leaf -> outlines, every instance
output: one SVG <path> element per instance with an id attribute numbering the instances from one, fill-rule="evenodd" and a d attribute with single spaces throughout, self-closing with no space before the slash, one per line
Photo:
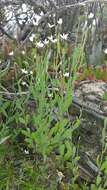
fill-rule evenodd
<path id="1" fill-rule="evenodd" d="M 63 157 L 65 149 L 65 145 L 63 144 L 62 143 L 59 147 L 60 156 Z"/>
<path id="2" fill-rule="evenodd" d="M 71 145 L 69 141 L 67 141 L 66 140 L 65 145 L 67 149 L 67 151 L 65 155 L 64 154 L 64 159 L 65 161 L 70 159 L 70 158 L 72 155 L 72 149 Z"/>
<path id="3" fill-rule="evenodd" d="M 7 136 L 1 139 L 0 141 L 0 145 L 6 142 L 10 137 L 10 136 L 11 135 Z"/>

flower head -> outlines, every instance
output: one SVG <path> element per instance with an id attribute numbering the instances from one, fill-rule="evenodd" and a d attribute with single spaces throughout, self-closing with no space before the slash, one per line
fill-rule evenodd
<path id="1" fill-rule="evenodd" d="M 104 51 L 105 54 L 107 54 L 107 47 Z"/>
<path id="2" fill-rule="evenodd" d="M 53 24 L 48 23 L 49 28 L 52 28 L 56 25 Z"/>
<path id="3" fill-rule="evenodd" d="M 91 12 L 88 16 L 89 19 L 92 19 L 94 16 L 95 15 Z"/>
<path id="4" fill-rule="evenodd" d="M 63 21 L 62 18 L 59 18 L 58 22 L 57 20 L 57 24 L 62 25 Z"/>
<path id="5" fill-rule="evenodd" d="M 34 26 L 38 26 L 40 20 L 42 16 L 37 14 L 36 14 L 34 18 L 33 19 L 33 24 Z"/>
<path id="6" fill-rule="evenodd" d="M 31 76 L 33 73 L 33 71 L 30 71 Z"/>
<path id="7" fill-rule="evenodd" d="M 14 54 L 14 52 L 12 51 L 11 52 L 10 51 L 8 55 L 10 56 L 13 56 Z"/>
<path id="8" fill-rule="evenodd" d="M 33 42 L 35 37 L 35 34 L 32 34 L 29 38 L 30 41 Z"/>
<path id="9" fill-rule="evenodd" d="M 27 86 L 27 83 L 25 81 L 21 81 L 23 82 L 21 83 L 23 86 Z"/>
<path id="10" fill-rule="evenodd" d="M 67 40 L 68 36 L 68 34 L 63 34 L 65 33 L 61 34 L 60 35 L 60 36 L 63 40 Z"/>
<path id="11" fill-rule="evenodd" d="M 22 54 L 25 55 L 25 51 L 23 49 Z"/>
<path id="12" fill-rule="evenodd" d="M 44 42 L 43 44 L 40 40 L 40 42 L 37 42 L 36 47 L 39 48 L 43 48 L 44 46 Z"/>
<path id="13" fill-rule="evenodd" d="M 65 77 L 69 77 L 69 73 L 67 72 L 62 75 Z"/>
<path id="14" fill-rule="evenodd" d="M 28 71 L 24 68 L 25 69 L 21 69 L 22 73 L 24 74 L 28 74 Z"/>
<path id="15" fill-rule="evenodd" d="M 46 45 L 49 43 L 49 40 L 45 39 L 43 43 Z"/>
<path id="16" fill-rule="evenodd" d="M 51 36 L 48 37 L 48 38 L 52 43 L 56 43 L 57 41 L 57 39 L 53 38 L 52 34 Z"/>

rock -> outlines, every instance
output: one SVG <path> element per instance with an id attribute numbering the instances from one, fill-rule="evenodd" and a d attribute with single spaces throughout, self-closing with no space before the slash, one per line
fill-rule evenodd
<path id="1" fill-rule="evenodd" d="M 79 153 L 80 159 L 78 163 L 78 165 L 80 173 L 80 178 L 88 182 L 94 182 L 96 177 L 100 172 L 100 171 L 95 162 L 98 155 L 101 153 L 102 149 L 101 138 L 102 140 L 102 130 L 104 126 L 104 120 L 106 119 L 107 115 L 107 101 L 104 97 L 107 92 L 107 83 L 102 81 L 93 81 L 88 80 L 80 82 L 74 89 L 72 104 L 69 109 L 69 114 L 75 116 L 73 115 L 77 116 L 81 114 L 81 123 L 79 128 L 75 131 L 74 130 L 73 139 L 74 144 L 79 144 Z"/>
<path id="2" fill-rule="evenodd" d="M 74 91 L 73 98 L 73 106 L 78 108 L 79 110 L 81 109 L 88 114 L 89 114 L 98 119 L 104 120 L 107 116 L 107 100 L 104 99 L 104 96 L 107 92 L 107 83 L 102 81 L 94 81 L 86 80 L 88 81 L 83 81 L 79 83 L 76 87 Z"/>

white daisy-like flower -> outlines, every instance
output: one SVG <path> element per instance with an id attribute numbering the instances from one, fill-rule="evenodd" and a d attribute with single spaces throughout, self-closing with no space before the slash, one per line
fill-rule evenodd
<path id="1" fill-rule="evenodd" d="M 69 77 L 69 73 L 67 72 L 62 75 L 65 77 Z"/>
<path id="2" fill-rule="evenodd" d="M 21 83 L 23 86 L 27 86 L 27 83 L 25 81 L 21 81 L 23 82 Z"/>
<path id="3" fill-rule="evenodd" d="M 23 12 L 26 12 L 27 8 L 27 6 L 24 2 L 22 5 Z"/>
<path id="4" fill-rule="evenodd" d="M 57 41 L 57 39 L 55 39 L 51 40 L 52 43 L 56 43 Z"/>
<path id="5" fill-rule="evenodd" d="M 22 73 L 24 74 L 28 74 L 28 71 L 24 68 L 25 69 L 21 69 Z"/>
<path id="6" fill-rule="evenodd" d="M 53 97 L 53 96 L 50 92 L 48 95 L 49 98 Z"/>
<path id="7" fill-rule="evenodd" d="M 65 177 L 63 173 L 62 172 L 57 170 L 58 180 L 60 183 L 64 177 Z"/>
<path id="8" fill-rule="evenodd" d="M 10 51 L 8 55 L 10 56 L 13 56 L 14 54 L 14 52 L 12 51 L 11 52 Z"/>
<path id="9" fill-rule="evenodd" d="M 45 39 L 43 43 L 46 45 L 49 44 L 49 40 Z"/>
<path id="10" fill-rule="evenodd" d="M 36 47 L 39 48 L 43 48 L 44 46 L 44 42 L 43 44 L 40 40 L 40 42 L 37 42 Z"/>
<path id="11" fill-rule="evenodd" d="M 25 51 L 23 49 L 22 54 L 25 55 Z"/>
<path id="12" fill-rule="evenodd" d="M 39 22 L 39 20 L 40 20 L 42 16 L 41 16 L 37 14 L 35 14 L 35 16 L 33 20 L 33 24 L 36 26 L 38 26 Z"/>
<path id="13" fill-rule="evenodd" d="M 17 34 L 16 35 L 15 33 L 14 38 L 17 39 Z"/>
<path id="14" fill-rule="evenodd" d="M 65 33 L 61 34 L 60 35 L 60 36 L 63 40 L 67 40 L 68 36 L 68 34 L 63 34 Z"/>
<path id="15" fill-rule="evenodd" d="M 25 151 L 24 149 L 25 154 L 29 154 L 29 151 L 25 149 Z"/>
<path id="16" fill-rule="evenodd" d="M 33 73 L 33 71 L 30 71 L 31 76 Z"/>
<path id="17" fill-rule="evenodd" d="M 107 54 L 107 47 L 104 51 L 105 54 Z"/>
<path id="18" fill-rule="evenodd" d="M 50 41 L 53 40 L 53 36 L 51 35 L 52 36 L 48 36 L 48 38 Z"/>
<path id="19" fill-rule="evenodd" d="M 40 16 L 43 16 L 44 14 L 42 10 L 40 13 Z"/>
<path id="20" fill-rule="evenodd" d="M 52 28 L 56 25 L 53 24 L 48 23 L 49 28 Z"/>
<path id="21" fill-rule="evenodd" d="M 91 12 L 88 16 L 89 19 L 92 19 L 94 16 L 95 15 Z"/>
<path id="22" fill-rule="evenodd" d="M 35 34 L 32 34 L 29 38 L 30 41 L 33 42 L 35 37 Z"/>
<path id="23" fill-rule="evenodd" d="M 58 22 L 57 20 L 57 24 L 62 25 L 63 21 L 62 18 L 59 18 Z"/>
<path id="24" fill-rule="evenodd" d="M 54 39 L 52 35 L 47 38 L 53 43 L 56 43 L 57 41 L 57 39 Z"/>
<path id="25" fill-rule="evenodd" d="M 34 26 L 37 26 L 38 24 L 35 20 L 34 18 L 32 22 Z"/>

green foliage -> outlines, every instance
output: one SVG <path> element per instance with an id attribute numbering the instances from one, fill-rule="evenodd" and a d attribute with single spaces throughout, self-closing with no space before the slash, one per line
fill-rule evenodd
<path id="1" fill-rule="evenodd" d="M 64 45 L 58 38 L 57 44 L 53 44 L 52 49 L 54 51 L 54 55 L 49 60 L 49 54 L 48 50 L 50 50 L 51 46 L 47 47 L 46 51 L 40 52 L 37 49 L 33 48 L 23 56 L 20 52 L 20 56 L 16 56 L 14 61 L 18 67 L 17 77 L 16 75 L 14 79 L 8 78 L 12 82 L 11 84 L 7 83 L 3 77 L 5 77 L 9 71 L 9 67 L 3 73 L 0 73 L 1 84 L 0 89 L 5 91 L 5 96 L 1 96 L 0 107 L 0 190 L 7 190 L 17 189 L 30 190 L 56 190 L 60 187 L 61 190 L 71 189 L 75 190 L 80 188 L 79 184 L 77 183 L 79 176 L 78 162 L 80 158 L 78 152 L 79 144 L 74 144 L 73 139 L 74 135 L 80 126 L 81 120 L 81 116 L 75 118 L 75 121 L 71 121 L 69 117 L 69 108 L 72 103 L 73 89 L 74 83 L 77 78 L 77 71 L 79 67 L 84 64 L 85 60 L 84 48 L 87 32 L 86 32 L 83 37 L 82 45 L 77 43 L 70 58 L 66 56 L 67 49 L 67 44 Z M 102 157 L 98 163 L 105 176 L 107 175 L 107 159 L 103 160 Z M 95 184 L 91 185 L 91 190 L 102 188 L 102 178 L 98 174 Z M 106 151 L 105 140 L 106 123 L 102 132 L 102 156 Z M 81 189 L 88 190 L 88 186 L 84 183 L 81 187 Z M 64 76 L 64 74 L 69 71 L 69 77 Z M 21 73 L 22 68 L 26 70 L 26 73 Z M 104 187 L 106 187 L 107 182 L 105 179 Z M 29 74 L 31 70 L 34 74 Z M 12 90 L 12 95 L 8 93 Z M 21 84 L 25 81 L 24 85 Z"/>

